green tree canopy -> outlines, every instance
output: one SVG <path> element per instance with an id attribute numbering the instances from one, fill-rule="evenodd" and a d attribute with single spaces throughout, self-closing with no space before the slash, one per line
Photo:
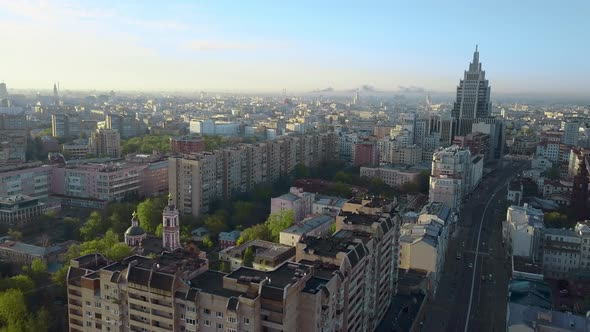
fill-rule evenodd
<path id="1" fill-rule="evenodd" d="M 83 242 L 81 245 L 81 255 L 93 253 L 100 253 L 104 255 L 107 259 L 112 260 L 119 260 L 129 255 L 130 253 L 130 248 L 125 244 L 120 242 L 117 234 L 113 230 L 109 229 L 102 238 L 99 238 L 91 241 Z"/>
<path id="2" fill-rule="evenodd" d="M 80 228 L 80 232 L 81 236 L 85 241 L 89 241 L 94 239 L 98 237 L 103 234 L 106 230 L 108 225 L 103 222 L 101 213 L 98 211 L 92 211 L 86 223 Z"/>
<path id="3" fill-rule="evenodd" d="M 290 209 L 288 210 L 283 210 L 277 213 L 273 213 L 269 215 L 269 217 L 265 223 L 267 227 L 270 232 L 271 238 L 273 242 L 279 242 L 279 236 L 281 231 L 287 228 L 293 224 L 294 220 L 294 211 Z"/>
<path id="4" fill-rule="evenodd" d="M 29 276 L 25 275 L 18 275 L 8 278 L 0 279 L 0 292 L 9 289 L 17 289 L 23 292 L 27 292 L 32 290 L 35 286 L 34 282 Z"/>
<path id="5" fill-rule="evenodd" d="M 63 220 L 63 227 L 64 237 L 67 239 L 78 240 L 80 239 L 80 220 L 76 218 L 65 217 Z"/>
<path id="6" fill-rule="evenodd" d="M 237 246 L 247 242 L 255 239 L 266 240 L 268 241 L 271 240 L 271 233 L 269 229 L 266 224 L 259 224 L 252 226 L 243 230 L 237 242 Z"/>
<path id="7" fill-rule="evenodd" d="M 166 202 L 166 197 L 157 197 L 155 198 L 149 198 L 140 203 L 137 207 L 137 211 L 138 217 L 140 221 L 140 225 L 146 232 L 154 234 L 158 226 L 158 225 L 162 224 L 162 212 L 165 206 Z"/>
<path id="8" fill-rule="evenodd" d="M 22 291 L 18 289 L 9 289 L 5 291 L 0 293 L 0 320 L 4 325 L 21 321 L 26 318 L 27 312 L 27 308 L 25 303 L 25 299 Z"/>
<path id="9" fill-rule="evenodd" d="M 221 214 L 216 213 L 216 214 L 206 216 L 204 222 L 205 227 L 214 235 L 216 236 L 221 232 L 226 230 L 228 226 L 225 217 Z"/>
<path id="10" fill-rule="evenodd" d="M 255 259 L 253 251 L 251 247 L 247 247 L 243 254 L 243 265 L 247 267 L 252 267 L 253 265 L 254 257 Z"/>

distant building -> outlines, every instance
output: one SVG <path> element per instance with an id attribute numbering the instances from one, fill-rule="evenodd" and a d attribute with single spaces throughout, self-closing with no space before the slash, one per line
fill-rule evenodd
<path id="1" fill-rule="evenodd" d="M 384 165 L 384 166 L 372 168 L 373 167 L 360 167 L 360 177 L 377 178 L 381 179 L 386 184 L 392 187 L 399 187 L 407 183 L 418 183 L 421 171 L 413 168 L 393 165 Z"/>
<path id="2" fill-rule="evenodd" d="M 241 232 L 237 230 L 232 230 L 234 231 L 226 232 L 220 232 L 219 235 L 218 239 L 220 247 L 222 250 L 227 249 L 227 248 L 236 246 L 236 244 L 239 238 L 240 238 Z"/>
<path id="3" fill-rule="evenodd" d="M 96 156 L 100 157 L 107 156 L 113 158 L 120 158 L 121 156 L 120 134 L 117 130 L 107 129 L 99 129 L 92 133 L 89 139 L 89 151 Z"/>
<path id="4" fill-rule="evenodd" d="M 280 232 L 280 243 L 286 245 L 295 246 L 300 241 L 302 237 L 310 236 L 321 237 L 328 235 L 333 224 L 334 226 L 335 219 L 333 216 L 325 215 L 321 215 L 317 216 L 313 216 L 305 219 L 295 224 Z"/>
<path id="5" fill-rule="evenodd" d="M 40 198 L 47 198 L 49 194 L 50 177 L 54 166 L 44 165 L 40 162 L 30 162 L 20 164 L 0 166 L 0 197 L 19 195 L 23 195 Z"/>
<path id="6" fill-rule="evenodd" d="M 545 277 L 557 279 L 565 278 L 571 273 L 579 269 L 580 263 L 582 244 L 582 238 L 573 230 L 567 229 L 546 228 L 543 237 L 543 266 Z"/>
<path id="7" fill-rule="evenodd" d="M 580 126 L 580 120 L 570 118 L 561 122 L 561 128 L 564 132 L 563 137 L 563 143 L 567 145 L 574 146 L 578 145 L 579 132 Z"/>
<path id="8" fill-rule="evenodd" d="M 544 215 L 542 211 L 531 207 L 526 204 L 523 207 L 513 205 L 508 208 L 506 219 L 503 223 L 503 241 L 507 250 L 509 255 L 526 258 L 534 262 L 540 262 L 542 255 L 543 232 L 545 228 L 544 223 Z"/>
<path id="9" fill-rule="evenodd" d="M 464 77 L 460 82 L 457 88 L 456 100 L 452 110 L 452 117 L 459 121 L 458 126 L 457 135 L 462 136 L 471 132 L 471 123 L 462 124 L 461 119 L 472 119 L 483 118 L 491 116 L 491 107 L 490 96 L 491 88 L 479 61 L 479 53 L 476 45 L 472 61 L 469 66 L 468 70 L 464 72 Z"/>
<path id="10" fill-rule="evenodd" d="M 250 248 L 254 256 L 252 266 L 254 269 L 262 271 L 272 270 L 287 261 L 292 260 L 295 255 L 295 249 L 294 247 L 261 240 L 253 240 L 236 247 L 230 247 L 224 250 L 219 253 L 219 259 L 230 263 L 231 270 L 234 271 L 245 265 L 244 264 L 243 260 L 246 249 Z"/>
<path id="11" fill-rule="evenodd" d="M 137 118 L 137 115 L 129 114 L 121 114 L 107 113 L 105 120 L 106 124 L 105 129 L 115 130 L 119 133 L 121 138 L 125 139 L 142 135 L 146 133 L 147 129 L 145 125 L 141 120 Z"/>
<path id="12" fill-rule="evenodd" d="M 289 193 L 277 197 L 271 198 L 271 213 L 279 213 L 284 210 L 293 210 L 294 214 L 294 222 L 298 222 L 302 220 L 312 213 L 312 206 L 315 199 L 314 194 L 305 192 L 301 188 L 291 187 Z"/>
<path id="13" fill-rule="evenodd" d="M 147 236 L 147 233 L 141 228 L 139 224 L 139 220 L 136 212 L 134 212 L 132 216 L 131 225 L 124 233 L 124 240 L 127 245 L 132 247 L 139 246 L 142 242 Z"/>
<path id="14" fill-rule="evenodd" d="M 2 237 L 0 240 L 0 260 L 11 263 L 19 266 L 30 265 L 33 260 L 39 259 L 45 263 L 49 264 L 61 262 L 62 258 L 67 251 L 71 243 L 70 241 L 47 247 L 42 247 L 21 242 L 7 239 L 7 237 Z"/>
<path id="15" fill-rule="evenodd" d="M 464 136 L 455 136 L 453 140 L 453 145 L 456 145 L 460 147 L 469 149 L 472 155 L 482 155 L 485 159 L 489 158 L 490 142 L 490 135 L 477 132 L 473 132 L 468 134 Z"/>
<path id="16" fill-rule="evenodd" d="M 38 220 L 39 217 L 53 209 L 59 209 L 59 205 L 46 204 L 46 203 L 38 198 L 22 195 L 18 195 L 8 196 L 0 198 L 0 224 L 10 227 L 21 226 Z"/>
<path id="17" fill-rule="evenodd" d="M 196 153 L 201 152 L 205 150 L 205 144 L 200 136 L 185 136 L 179 137 L 170 138 L 170 145 L 172 153 L 186 154 L 191 153 Z"/>
<path id="18" fill-rule="evenodd" d="M 361 142 L 355 144 L 354 149 L 354 165 L 358 167 L 363 166 L 374 166 L 379 165 L 379 152 L 377 146 L 374 142 Z"/>
<path id="19" fill-rule="evenodd" d="M 86 144 L 63 144 L 62 147 L 62 152 L 64 156 L 67 160 L 74 159 L 83 159 L 87 158 L 87 157 L 90 152 L 89 146 Z"/>
<path id="20" fill-rule="evenodd" d="M 509 183 L 507 194 L 507 201 L 508 201 L 515 205 L 520 206 L 523 198 L 523 186 L 522 179 L 518 178 L 513 180 Z"/>
<path id="21" fill-rule="evenodd" d="M 59 114 L 52 114 L 52 137 L 70 137 L 79 138 L 81 131 L 81 119 L 77 115 Z"/>

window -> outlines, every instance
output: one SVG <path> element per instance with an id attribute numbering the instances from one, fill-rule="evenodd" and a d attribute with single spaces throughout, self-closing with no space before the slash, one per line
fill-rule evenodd
<path id="1" fill-rule="evenodd" d="M 234 317 L 229 317 L 228 315 L 227 320 L 227 321 L 234 324 L 237 323 L 237 319 Z"/>
<path id="2" fill-rule="evenodd" d="M 91 327 L 92 326 L 92 322 L 87 321 L 86 324 L 87 327 Z"/>
<path id="3" fill-rule="evenodd" d="M 221 312 L 216 312 L 216 317 L 219 318 L 223 318 L 223 313 Z"/>
<path id="4" fill-rule="evenodd" d="M 250 325 L 250 321 L 249 318 L 244 318 L 243 320 L 244 324 L 248 325 L 249 323 Z"/>
<path id="5" fill-rule="evenodd" d="M 184 319 L 185 318 L 184 314 L 181 313 L 180 315 L 180 319 Z"/>
<path id="6" fill-rule="evenodd" d="M 217 323 L 217 329 L 218 329 L 222 330 L 223 328 L 223 324 L 219 323 Z"/>
<path id="7" fill-rule="evenodd" d="M 110 306 L 108 305 L 106 305 L 105 308 L 107 311 L 110 311 Z"/>
<path id="8" fill-rule="evenodd" d="M 228 328 L 227 331 L 228 332 L 238 332 L 236 330 L 232 328 Z"/>
<path id="9" fill-rule="evenodd" d="M 86 306 L 91 306 L 91 302 L 89 301 L 87 301 L 85 302 Z"/>
<path id="10" fill-rule="evenodd" d="M 95 302 L 95 307 L 97 308 L 101 308 L 101 303 L 99 302 Z"/>
<path id="11" fill-rule="evenodd" d="M 86 311 L 86 316 L 88 317 L 92 317 L 92 315 L 90 311 Z"/>
<path id="12" fill-rule="evenodd" d="M 208 320 L 204 320 L 204 325 L 207 327 L 211 326 L 210 325 L 210 321 Z"/>
<path id="13" fill-rule="evenodd" d="M 196 308 L 194 307 L 186 307 L 186 310 L 189 312 L 194 312 L 192 313 L 196 312 Z"/>
<path id="14" fill-rule="evenodd" d="M 212 314 L 211 313 L 210 309 L 203 309 L 204 314 L 208 315 Z"/>
<path id="15" fill-rule="evenodd" d="M 190 325 L 196 325 L 196 323 L 195 319 L 187 318 L 186 319 L 186 323 Z"/>

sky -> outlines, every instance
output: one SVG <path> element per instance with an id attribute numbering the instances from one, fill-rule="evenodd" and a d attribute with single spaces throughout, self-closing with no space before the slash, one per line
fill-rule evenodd
<path id="1" fill-rule="evenodd" d="M 200 1 L 34 1 L 0 0 L 0 81 L 6 82 L 9 88 L 50 89 L 56 80 L 64 90 L 116 90 L 251 91 L 280 92 L 284 87 L 289 92 L 302 92 L 330 87 L 343 90 L 369 85 L 381 90 L 394 91 L 409 87 L 442 92 L 453 91 L 472 57 L 475 44 L 479 44 L 480 58 L 494 93 L 546 93 L 590 95 L 590 0 L 573 0 L 565 2 L 537 0 L 499 1 L 327 1 L 228 1 L 222 0 Z"/>

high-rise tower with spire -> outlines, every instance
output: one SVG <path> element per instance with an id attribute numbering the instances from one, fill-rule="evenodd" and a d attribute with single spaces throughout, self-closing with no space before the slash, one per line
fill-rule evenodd
<path id="1" fill-rule="evenodd" d="M 465 126 L 460 125 L 463 119 L 469 119 L 486 118 L 491 116 L 491 110 L 490 95 L 491 89 L 489 85 L 489 81 L 485 78 L 485 71 L 482 70 L 482 65 L 479 60 L 479 54 L 477 44 L 469 68 L 464 73 L 464 77 L 457 88 L 456 100 L 452 112 L 452 117 L 458 121 L 458 135 L 465 135 L 471 131 L 470 121 L 465 121 Z"/>

